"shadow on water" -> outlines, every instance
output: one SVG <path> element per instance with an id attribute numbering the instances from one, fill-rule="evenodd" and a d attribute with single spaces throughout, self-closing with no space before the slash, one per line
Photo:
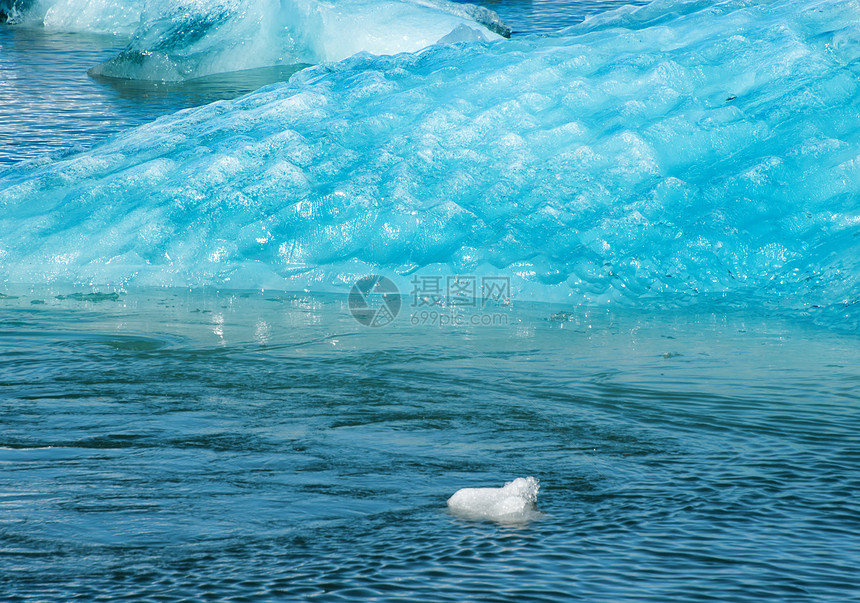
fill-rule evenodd
<path id="1" fill-rule="evenodd" d="M 108 77 L 90 74 L 91 78 L 100 84 L 111 88 L 120 98 L 137 102 L 174 102 L 191 106 L 201 105 L 220 100 L 233 99 L 271 84 L 286 81 L 295 73 L 311 65 L 308 64 L 294 64 L 251 69 L 212 75 L 180 82 L 167 82 L 138 80 Z"/>

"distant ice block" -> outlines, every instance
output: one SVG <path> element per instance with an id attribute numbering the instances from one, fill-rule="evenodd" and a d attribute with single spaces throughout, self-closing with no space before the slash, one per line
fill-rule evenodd
<path id="1" fill-rule="evenodd" d="M 491 40 L 510 35 L 510 29 L 490 10 L 470 5 L 437 0 L 150 0 L 0 0 L 0 14 L 13 15 L 15 19 L 41 23 L 48 29 L 120 34 L 132 37 L 128 45 L 117 57 L 91 69 L 91 75 L 127 79 L 177 81 L 203 77 L 219 73 L 290 64 L 316 64 L 328 61 L 338 61 L 360 52 L 385 55 L 416 51 L 438 43 Z"/>
<path id="2" fill-rule="evenodd" d="M 539 480 L 531 476 L 517 478 L 500 488 L 465 488 L 458 491 L 448 499 L 447 504 L 451 512 L 462 517 L 472 519 L 482 519 L 496 521 L 522 521 L 534 518 L 538 515 L 536 508 L 536 502 L 539 489 Z"/>
<path id="3" fill-rule="evenodd" d="M 140 25 L 141 13 L 144 8 L 144 0 L 0 0 L 0 18 L 5 13 L 10 23 L 39 24 L 50 30 L 70 32 L 80 32 L 121 35 L 128 36 Z"/>

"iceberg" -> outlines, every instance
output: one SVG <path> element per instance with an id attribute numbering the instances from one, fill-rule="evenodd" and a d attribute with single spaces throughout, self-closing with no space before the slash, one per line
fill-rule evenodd
<path id="1" fill-rule="evenodd" d="M 346 291 L 358 277 L 371 273 L 406 278 L 415 273 L 510 275 L 516 299 L 651 307 L 717 298 L 742 306 L 829 316 L 834 323 L 857 324 L 860 307 L 860 43 L 860 3 L 830 0 L 728 1 L 718 3 L 667 1 L 598 17 L 556 35 L 431 47 L 416 53 L 387 56 L 357 55 L 338 63 L 325 63 L 244 97 L 178 113 L 123 134 L 75 157 L 12 167 L 0 176 L 0 278 L 8 282 L 69 282 L 89 284 L 241 287 Z"/>
<path id="2" fill-rule="evenodd" d="M 341 60 L 360 52 L 382 55 L 416 51 L 437 43 L 495 40 L 510 35 L 510 30 L 491 10 L 471 5 L 438 0 L 184 0 L 35 0 L 27 5 L 17 0 L 5 12 L 18 15 L 16 20 L 40 23 L 52 30 L 118 34 L 130 37 L 129 45 L 116 57 L 91 69 L 93 76 L 160 81 L 182 81 L 227 72 L 295 64 L 313 64 Z"/>

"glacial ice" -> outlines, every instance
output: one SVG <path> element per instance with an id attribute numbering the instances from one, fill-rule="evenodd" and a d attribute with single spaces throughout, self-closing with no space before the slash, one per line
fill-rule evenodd
<path id="1" fill-rule="evenodd" d="M 55 30 L 121 34 L 131 37 L 129 44 L 118 56 L 92 69 L 92 75 L 128 79 L 178 81 L 203 77 L 218 73 L 292 64 L 313 64 L 344 59 L 356 53 L 391 54 L 416 51 L 436 43 L 499 39 L 511 32 L 492 10 L 440 0 L 164 0 L 35 0 L 27 10 L 20 10 L 20 20 L 43 23 L 45 27 Z"/>
<path id="2" fill-rule="evenodd" d="M 452 513 L 468 519 L 479 519 L 508 522 L 526 521 L 537 517 L 536 502 L 540 484 L 536 478 L 530 476 L 525 478 L 517 478 L 500 488 L 464 488 L 459 490 L 447 500 L 447 506 Z"/>
<path id="3" fill-rule="evenodd" d="M 48 29 L 60 31 L 118 35 L 129 35 L 138 27 L 145 0 L 0 0 L 0 14 L 5 14 L 9 22 L 17 24 L 42 24 Z"/>
<path id="4" fill-rule="evenodd" d="M 373 272 L 407 280 L 415 273 L 511 275 L 515 299 L 651 306 L 717 297 L 745 307 L 775 307 L 801 313 L 825 313 L 835 321 L 857 325 L 860 312 L 860 105 L 858 95 L 860 2 L 828 0 L 662 2 L 601 16 L 553 36 L 514 38 L 505 42 L 431 47 L 418 53 L 379 57 L 363 55 L 309 69 L 241 99 L 184 111 L 128 132 L 78 156 L 14 167 L 0 177 L 0 278 L 10 282 L 68 281 L 87 284 L 258 287 L 347 291 L 355 278 Z"/>

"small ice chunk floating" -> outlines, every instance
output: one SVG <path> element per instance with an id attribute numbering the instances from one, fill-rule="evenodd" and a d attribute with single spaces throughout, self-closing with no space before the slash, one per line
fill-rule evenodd
<path id="1" fill-rule="evenodd" d="M 539 489 L 539 480 L 533 477 L 518 478 L 506 483 L 502 488 L 464 488 L 459 490 L 447 500 L 447 504 L 450 511 L 456 515 L 469 519 L 478 519 L 502 522 L 521 522 L 536 518 L 540 515 L 536 508 L 536 502 Z"/>

